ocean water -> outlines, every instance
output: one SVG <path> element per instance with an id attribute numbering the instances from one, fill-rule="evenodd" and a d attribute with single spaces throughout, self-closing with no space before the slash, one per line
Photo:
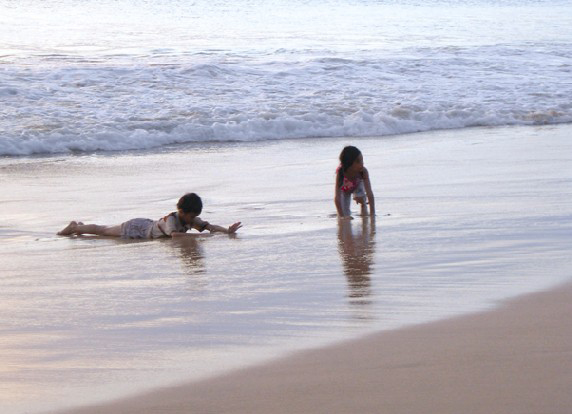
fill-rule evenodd
<path id="1" fill-rule="evenodd" d="M 572 123 L 572 4 L 568 1 L 451 0 L 413 1 L 336 0 L 154 1 L 116 0 L 89 1 L 69 0 L 0 1 L 0 155 L 12 156 L 38 154 L 148 149 L 181 142 L 278 140 L 288 138 L 383 136 L 429 130 L 483 126 Z"/>

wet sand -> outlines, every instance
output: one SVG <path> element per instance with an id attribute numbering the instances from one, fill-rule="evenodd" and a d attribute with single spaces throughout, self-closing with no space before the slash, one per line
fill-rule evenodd
<path id="1" fill-rule="evenodd" d="M 169 388 L 134 398 L 84 409 L 69 411 L 77 414 L 182 413 L 243 413 L 247 414 L 268 413 L 427 413 L 518 414 L 535 413 L 568 414 L 572 411 L 572 325 L 569 318 L 572 313 L 572 285 L 567 285 L 550 291 L 527 295 L 504 304 L 497 310 L 375 335 L 324 349 L 308 351 L 262 366 L 244 369 L 216 379 Z"/>
<path id="2" fill-rule="evenodd" d="M 507 350 L 495 350 L 493 340 L 481 341 L 488 332 L 504 341 L 504 331 L 493 328 L 462 328 L 458 334 L 419 325 L 492 309 L 501 301 L 561 285 L 571 279 L 572 223 L 571 125 L 537 127 L 488 128 L 415 134 L 408 136 L 178 146 L 147 152 L 1 159 L 0 267 L 0 412 L 8 414 L 35 413 L 103 403 L 102 413 L 127 412 L 109 401 L 139 395 L 127 405 L 152 412 L 281 412 L 351 411 L 374 412 L 402 401 L 424 407 L 416 412 L 444 412 L 440 404 L 471 401 L 458 386 L 474 393 L 474 401 L 494 400 L 485 393 L 484 384 L 500 392 L 529 377 L 520 365 L 503 366 L 504 356 L 529 364 L 530 347 L 542 357 L 564 358 L 548 345 L 522 342 L 522 350 L 509 342 Z M 55 236 L 71 220 L 113 225 L 135 217 L 159 218 L 172 211 L 179 196 L 193 190 L 204 198 L 203 218 L 216 224 L 245 223 L 236 236 L 200 236 L 183 244 L 173 240 L 135 241 Z M 349 142 L 361 148 L 373 181 L 378 217 L 374 224 L 360 217 L 339 226 L 333 202 L 333 174 L 340 149 Z M 540 387 L 557 392 L 552 383 L 534 380 L 524 394 L 531 397 L 537 392 L 555 402 L 563 400 Z M 309 351 L 383 331 L 388 333 L 332 351 Z M 416 324 L 415 330 L 388 332 Z M 544 372 L 531 364 L 534 376 Z M 538 330 L 539 339 L 553 336 Z M 292 360 L 279 359 L 302 351 Z M 567 320 L 555 318 L 558 327 Z"/>

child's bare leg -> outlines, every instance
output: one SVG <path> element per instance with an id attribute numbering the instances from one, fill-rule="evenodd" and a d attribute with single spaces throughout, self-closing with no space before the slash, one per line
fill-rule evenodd
<path id="1" fill-rule="evenodd" d="M 361 215 L 363 216 L 367 216 L 368 214 L 366 198 L 364 197 L 355 197 L 355 199 L 356 203 L 360 205 L 361 209 Z"/>
<path id="2" fill-rule="evenodd" d="M 78 235 L 85 234 L 91 234 L 95 235 L 104 236 L 121 237 L 121 225 L 110 226 L 91 224 L 76 224 L 74 233 Z"/>
<path id="3" fill-rule="evenodd" d="M 121 225 L 116 225 L 112 226 L 106 226 L 105 232 L 104 236 L 121 237 L 122 235 L 122 230 Z"/>
<path id="4" fill-rule="evenodd" d="M 108 226 L 92 224 L 86 224 L 79 222 L 72 221 L 69 225 L 58 233 L 58 235 L 70 235 L 74 234 L 79 235 L 86 234 L 90 234 L 102 236 L 121 237 L 121 225 L 112 226 Z"/>

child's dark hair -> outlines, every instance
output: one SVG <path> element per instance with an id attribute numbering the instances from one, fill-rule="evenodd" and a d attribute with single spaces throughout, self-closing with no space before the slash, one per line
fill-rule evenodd
<path id="1" fill-rule="evenodd" d="M 341 162 L 341 167 L 338 172 L 337 178 L 337 182 L 338 188 L 342 186 L 344 174 L 347 169 L 351 167 L 357 158 L 361 155 L 361 151 L 357 148 L 353 146 L 344 147 L 339 156 L 340 164 Z"/>
<path id="2" fill-rule="evenodd" d="M 193 193 L 187 193 L 179 199 L 177 204 L 177 208 L 185 213 L 192 213 L 198 215 L 202 212 L 202 200 L 197 194 Z"/>

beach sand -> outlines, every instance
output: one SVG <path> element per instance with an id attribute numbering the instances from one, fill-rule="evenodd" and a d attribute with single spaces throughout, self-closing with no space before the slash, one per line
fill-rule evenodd
<path id="1" fill-rule="evenodd" d="M 491 310 L 508 299 L 561 286 L 570 281 L 572 240 L 572 126 L 480 128 L 422 133 L 394 137 L 344 138 L 183 145 L 129 153 L 78 154 L 0 159 L 0 267 L 0 412 L 10 414 L 32 413 L 98 404 L 138 395 L 125 406 L 172 404 L 165 412 L 281 412 L 300 412 L 373 411 L 399 412 L 399 396 L 411 400 L 402 410 L 412 412 L 447 412 L 465 404 L 460 412 L 477 412 L 482 403 L 494 412 L 520 412 L 537 407 L 528 400 L 571 406 L 556 388 L 561 382 L 551 364 L 566 371 L 567 319 L 556 315 L 545 323 L 536 318 L 568 308 L 541 306 L 541 301 L 569 292 L 568 288 L 518 301 L 499 313 L 461 316 Z M 59 237 L 55 234 L 71 220 L 113 225 L 135 217 L 159 218 L 172 211 L 179 196 L 190 190 L 204 197 L 203 218 L 217 224 L 244 223 L 236 237 L 201 235 L 181 243 L 174 240 L 142 241 Z M 333 203 L 333 177 L 341 147 L 351 143 L 362 149 L 376 197 L 377 220 L 358 217 L 340 226 Z M 118 405 L 102 406 L 105 413 L 126 412 Z M 379 332 L 386 332 L 357 343 L 346 342 Z M 455 321 L 424 325 L 462 316 Z M 321 350 L 343 341 L 342 347 Z"/>
<path id="2" fill-rule="evenodd" d="M 572 286 L 567 285 L 550 291 L 532 294 L 507 303 L 497 310 L 380 334 L 323 349 L 309 351 L 262 366 L 249 368 L 215 379 L 165 389 L 122 401 L 69 411 L 77 414 L 210 413 L 249 414 L 280 413 L 384 413 L 393 414 L 406 413 L 535 414 L 539 413 L 566 414 L 572 412 L 572 327 L 569 320 L 572 313 Z"/>

